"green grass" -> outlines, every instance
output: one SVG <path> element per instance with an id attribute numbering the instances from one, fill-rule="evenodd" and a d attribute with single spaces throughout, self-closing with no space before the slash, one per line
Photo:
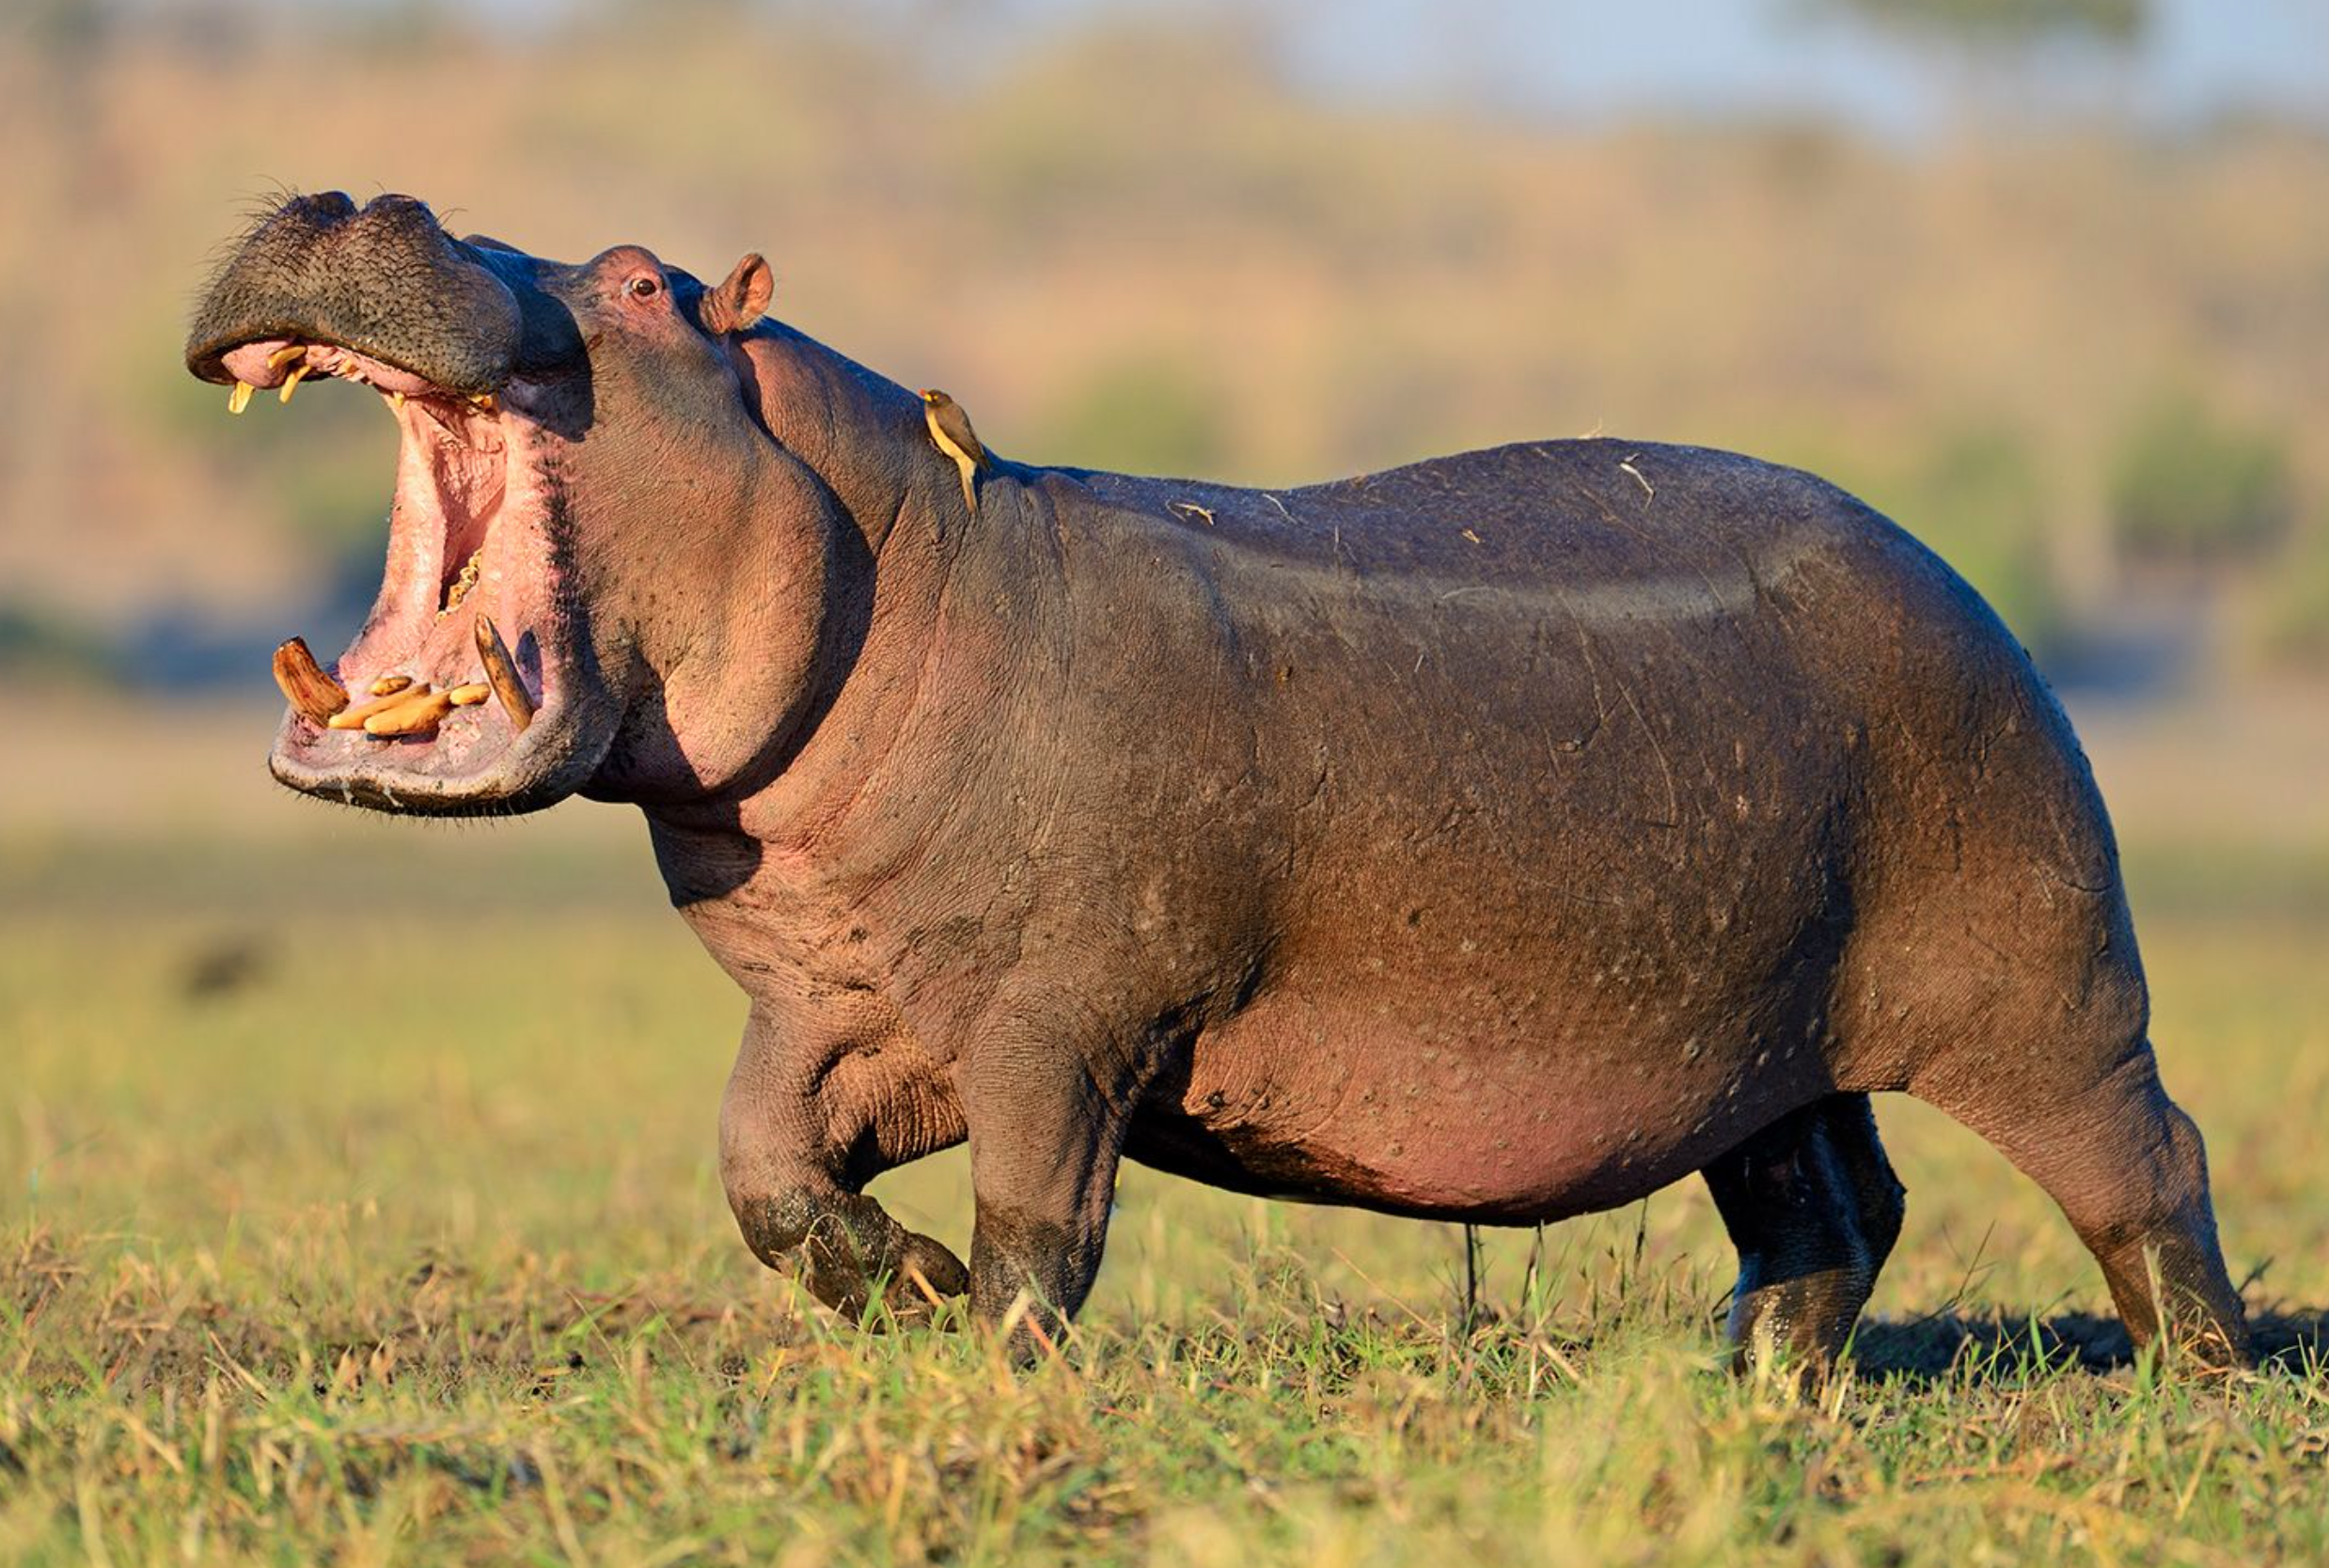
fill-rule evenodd
<path id="1" fill-rule="evenodd" d="M 2246 1562 L 2329 1558 L 2329 1193 L 2315 1137 L 2329 1108 L 2329 915 L 2319 900 L 2198 898 L 2180 860 L 2146 932 L 2168 1081 L 2210 1135 L 2227 1242 L 2275 1356 L 2229 1383 L 2175 1378 L 2127 1358 L 2094 1267 L 2041 1197 L 1967 1134 L 1905 1101 L 1879 1105 L 1911 1201 L 1909 1225 L 1846 1376 L 1815 1404 L 1714 1370 L 1729 1254 L 1694 1184 L 1597 1220 L 1487 1238 L 1480 1309 L 1465 1323 L 1457 1230 L 1230 1198 L 1135 1169 L 1124 1180 L 1109 1262 L 1065 1362 L 1015 1375 L 974 1336 L 838 1325 L 750 1260 L 734 1235 L 714 1172 L 715 1110 L 743 1006 L 653 894 L 642 844 L 592 897 L 527 833 L 373 834 L 322 817 L 335 859 L 242 844 L 114 845 L 107 856 L 0 853 L 0 1033 L 8 1085 L 0 1148 L 0 1561 L 1457 1562 Z M 875 1189 L 902 1218 L 962 1244 L 969 1215 L 959 1153 L 889 1177 Z"/>

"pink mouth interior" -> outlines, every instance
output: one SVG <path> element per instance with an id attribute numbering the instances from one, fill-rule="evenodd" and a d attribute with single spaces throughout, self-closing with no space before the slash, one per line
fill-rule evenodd
<path id="1" fill-rule="evenodd" d="M 291 340 L 278 337 L 242 345 L 223 356 L 228 373 L 262 391 L 279 387 L 304 366 L 304 380 L 339 379 L 370 385 L 390 404 L 401 426 L 401 440 L 382 591 L 364 627 L 333 668 L 354 704 L 366 702 L 375 681 L 398 675 L 444 690 L 486 680 L 475 639 L 477 616 L 492 616 L 543 718 L 558 698 L 555 664 L 543 643 L 560 630 L 544 488 L 538 467 L 538 429 L 510 401 L 523 387 L 482 404 L 355 351 L 314 342 L 291 355 Z M 296 716 L 284 741 L 287 748 L 311 768 L 389 766 L 441 777 L 481 772 L 511 748 L 521 733 L 496 699 L 482 704 L 454 708 L 433 731 L 384 740 L 356 729 L 331 730 Z"/>

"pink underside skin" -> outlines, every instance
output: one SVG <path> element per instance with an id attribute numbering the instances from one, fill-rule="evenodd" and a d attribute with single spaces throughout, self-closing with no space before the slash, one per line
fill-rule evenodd
<path id="1" fill-rule="evenodd" d="M 363 629 L 332 667 L 354 703 L 367 702 L 372 682 L 398 674 L 443 690 L 485 680 L 475 640 L 477 614 L 489 613 L 511 651 L 539 712 L 523 738 L 496 699 L 451 710 L 433 732 L 383 739 L 354 729 L 332 730 L 294 715 L 278 745 L 306 768 L 333 769 L 357 764 L 447 782 L 494 772 L 513 760 L 527 741 L 540 741 L 559 719 L 564 632 L 537 459 L 542 436 L 522 412 L 527 388 L 515 383 L 501 394 L 499 414 L 486 414 L 411 373 L 346 349 L 318 344 L 307 348 L 307 381 L 345 378 L 408 399 L 396 413 L 402 435 L 381 593 Z M 288 345 L 277 339 L 243 345 L 223 356 L 228 372 L 261 390 L 279 386 L 298 361 L 270 367 L 268 357 Z M 449 614 L 438 614 L 455 576 L 481 546 L 478 581 Z"/>

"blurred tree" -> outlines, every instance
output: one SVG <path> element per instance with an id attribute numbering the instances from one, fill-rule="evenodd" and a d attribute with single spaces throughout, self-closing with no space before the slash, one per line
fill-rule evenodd
<path id="1" fill-rule="evenodd" d="M 1976 51 L 2016 51 L 2053 41 L 2085 42 L 2126 51 L 2141 43 L 2150 20 L 2149 0 L 1813 0 L 1817 8 L 1908 39 Z"/>
<path id="2" fill-rule="evenodd" d="M 37 47 L 48 64 L 68 63 L 76 68 L 93 55 L 105 39 L 112 19 L 97 0 L 17 0 L 0 12 L 0 24 L 21 32 Z"/>
<path id="3" fill-rule="evenodd" d="M 1952 102 L 1960 130 L 2024 119 L 2035 110 L 2064 102 L 2056 71 L 2060 46 L 2069 45 L 2129 61 L 2147 35 L 2151 18 L 2150 0 L 1800 0 L 1813 13 L 1855 23 L 1920 53 L 1934 70 L 1939 88 Z M 2124 110 L 2132 77 L 2123 71 L 2104 73 L 2102 85 Z"/>

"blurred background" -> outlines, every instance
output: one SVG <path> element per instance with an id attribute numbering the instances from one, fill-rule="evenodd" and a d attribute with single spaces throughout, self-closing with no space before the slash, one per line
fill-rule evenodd
<path id="1" fill-rule="evenodd" d="M 950 387 L 1010 457 L 1290 485 L 1512 439 L 1603 433 L 1734 447 L 1823 472 L 1917 532 L 1991 598 L 2070 704 L 2121 829 L 2148 944 L 2172 978 L 2206 958 L 2227 1007 L 2311 970 L 2329 945 L 2329 9 L 2315 0 L 1257 0 L 1215 6 L 1107 0 L 874 0 L 849 7 L 693 0 L 634 8 L 603 0 L 10 0 L 0 22 L 0 339 L 17 368 L 0 390 L 0 1027 L 50 1052 L 55 1076 L 24 1086 L 0 1144 L 55 1197 L 73 1160 L 153 1109 L 152 1072 L 212 1073 L 240 1050 L 335 1049 L 332 1018 L 291 1013 L 277 987 L 311 948 L 343 956 L 392 930 L 464 945 L 587 920 L 609 964 L 571 978 L 603 1026 L 657 1038 L 669 985 L 711 1017 L 672 1038 L 685 1159 L 715 1228 L 710 1119 L 741 1005 L 667 914 L 635 814 L 582 805 L 494 830 L 393 823 L 290 797 L 262 767 L 277 711 L 267 651 L 296 632 L 328 653 L 351 633 L 377 582 L 395 439 L 370 400 L 329 388 L 237 418 L 179 363 L 185 316 L 216 250 L 253 206 L 286 189 L 418 194 L 451 223 L 568 259 L 630 241 L 713 278 L 747 248 L 772 259 L 779 316 L 902 382 Z M 2291 1007 L 2257 1027 L 2257 1063 L 2329 1057 L 2320 1017 Z M 2162 1041 L 2171 1083 L 2209 1092 L 2206 1040 Z M 2252 931 L 2283 966 L 2239 968 L 2221 943 Z M 442 1102 L 418 1094 L 414 1129 L 447 1126 Z M 2248 1193 L 2297 1177 L 2259 1155 Z"/>

